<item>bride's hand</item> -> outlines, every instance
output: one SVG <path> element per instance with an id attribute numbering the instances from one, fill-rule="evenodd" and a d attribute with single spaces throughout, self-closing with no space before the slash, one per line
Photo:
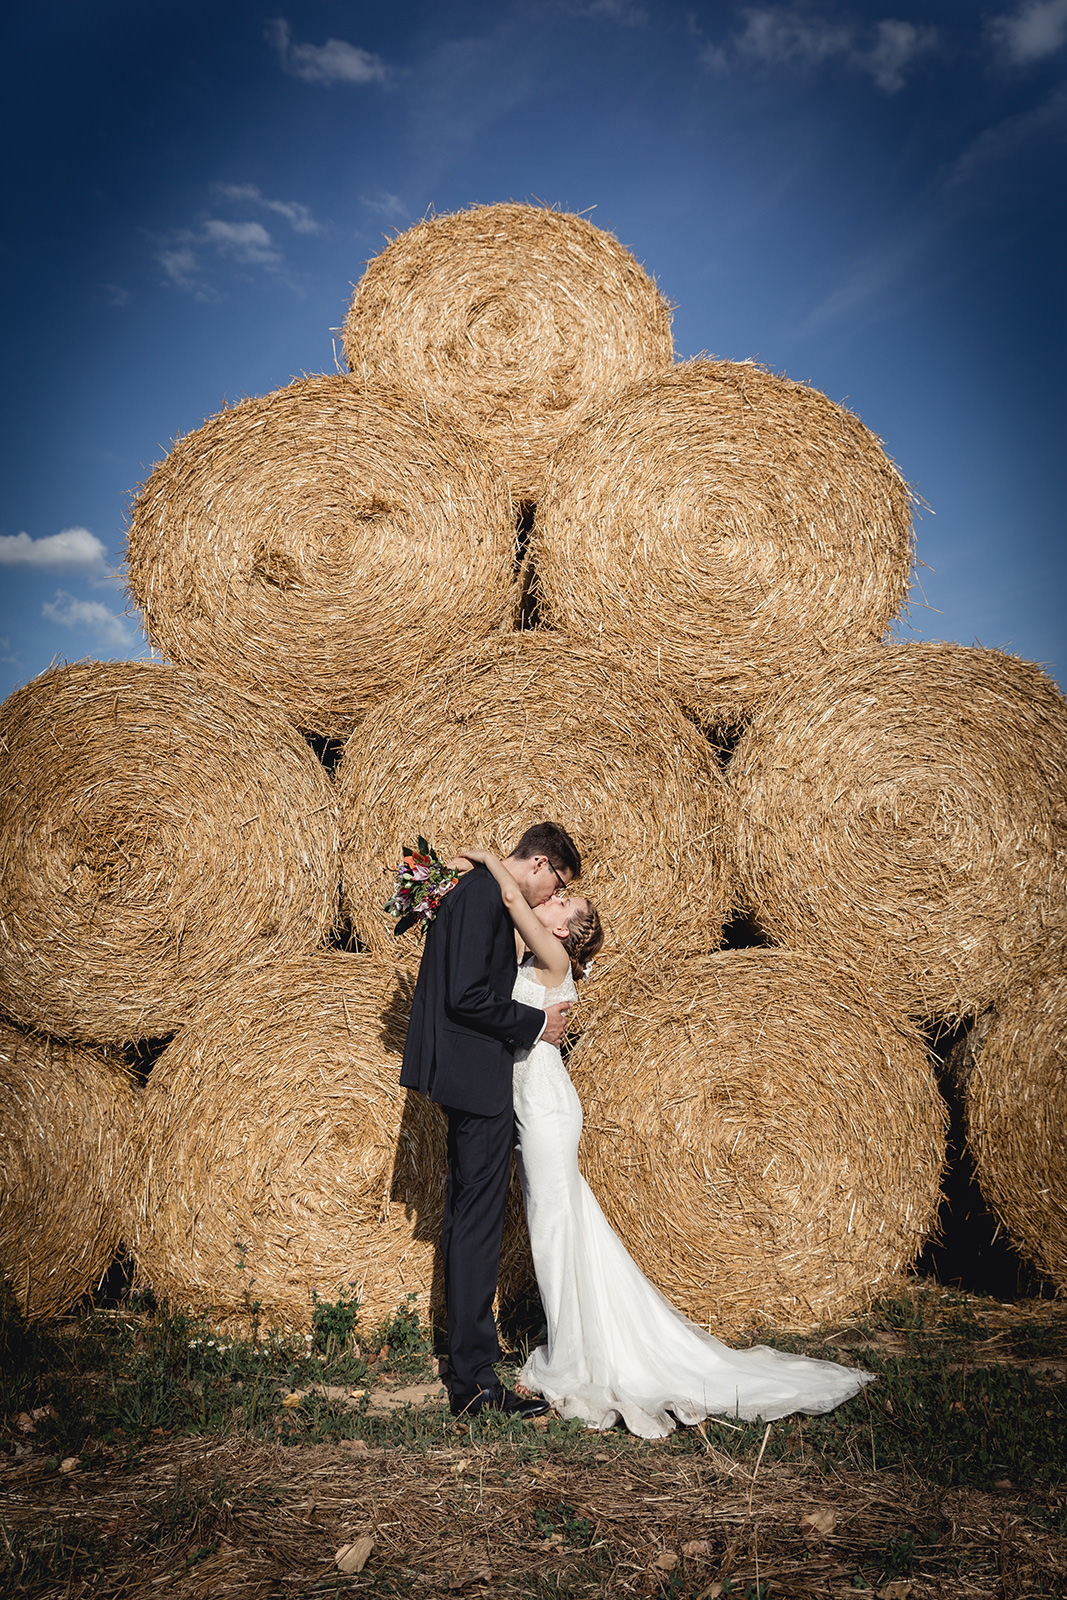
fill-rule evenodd
<path id="1" fill-rule="evenodd" d="M 462 849 L 457 856 L 449 860 L 445 864 L 450 870 L 469 871 L 472 864 L 487 864 L 491 853 L 483 849 Z"/>

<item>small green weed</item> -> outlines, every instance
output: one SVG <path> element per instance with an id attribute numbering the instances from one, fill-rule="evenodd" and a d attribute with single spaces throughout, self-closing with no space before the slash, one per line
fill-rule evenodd
<path id="1" fill-rule="evenodd" d="M 574 1506 L 561 1501 L 549 1508 L 539 1507 L 534 1510 L 535 1529 L 541 1537 L 577 1547 L 586 1548 L 593 1542 L 595 1531 L 593 1523 L 587 1518 L 578 1514 Z"/>
<path id="2" fill-rule="evenodd" d="M 421 1322 L 416 1304 L 418 1295 L 409 1294 L 405 1303 L 397 1308 L 392 1317 L 382 1322 L 375 1331 L 374 1337 L 382 1347 L 388 1347 L 388 1363 L 391 1370 L 405 1373 L 422 1371 L 433 1357 L 433 1333 L 431 1328 Z"/>
<path id="3" fill-rule="evenodd" d="M 357 1294 L 343 1290 L 335 1302 L 323 1301 L 313 1290 L 312 1335 L 312 1350 L 327 1362 L 350 1352 L 354 1342 L 360 1302 Z"/>

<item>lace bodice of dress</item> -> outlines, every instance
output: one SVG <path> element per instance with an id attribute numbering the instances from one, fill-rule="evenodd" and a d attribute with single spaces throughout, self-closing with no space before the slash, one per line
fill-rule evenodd
<path id="1" fill-rule="evenodd" d="M 537 982 L 533 975 L 533 968 L 528 960 L 519 967 L 513 990 L 513 999 L 540 1008 L 563 1001 L 577 999 L 577 992 L 573 977 L 569 972 L 561 985 L 548 989 Z"/>

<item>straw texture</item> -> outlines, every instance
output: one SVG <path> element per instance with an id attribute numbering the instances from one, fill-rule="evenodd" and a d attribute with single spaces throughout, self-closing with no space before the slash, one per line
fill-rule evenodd
<path id="1" fill-rule="evenodd" d="M 642 267 L 610 234 L 575 215 L 524 204 L 503 203 L 430 218 L 392 240 L 368 266 L 357 287 L 344 326 L 344 350 L 354 376 L 400 382 L 422 393 L 484 439 L 488 451 L 508 470 L 518 499 L 539 498 L 550 452 L 587 406 L 670 364 L 673 352 L 669 308 Z"/>
<path id="2" fill-rule="evenodd" d="M 908 488 L 876 439 L 855 417 L 814 389 L 771 374 L 754 364 L 698 359 L 635 386 L 590 416 L 556 451 L 529 547 L 545 622 L 624 643 L 635 664 L 670 684 L 686 704 L 709 723 L 740 721 L 776 682 L 815 656 L 878 638 L 906 595 L 913 546 Z"/>
<path id="3" fill-rule="evenodd" d="M 113 1260 L 120 1241 L 119 1175 L 136 1110 L 132 1078 L 124 1066 L 91 1051 L 22 1032 L 0 1019 L 0 1272 L 7 1277 L 24 1316 L 45 1319 L 61 1314 L 97 1285 Z"/>
<path id="4" fill-rule="evenodd" d="M 916 1016 L 957 1018 L 982 1009 L 999 995 L 1052 930 L 1067 920 L 1067 702 L 1038 667 L 995 651 L 938 643 L 870 647 L 807 671 L 771 698 L 737 745 L 729 770 L 741 889 L 760 925 L 780 945 L 824 951 L 889 985 Z"/>
<path id="5" fill-rule="evenodd" d="M 1015 1244 L 1062 1293 L 1067 1293 L 1067 1096 L 1067 945 L 1055 943 L 999 1004 L 987 1029 L 974 1045 L 963 1086 L 966 1130 L 982 1192 Z"/>
<path id="6" fill-rule="evenodd" d="M 284 711 L 298 726 L 323 736 L 345 737 L 370 707 L 402 685 L 456 640 L 484 636 L 509 617 L 514 588 L 515 520 L 506 484 L 478 447 L 430 410 L 423 399 L 336 375 L 306 378 L 219 414 L 179 442 L 153 472 L 137 498 L 128 532 L 129 589 L 144 614 L 149 638 L 169 659 L 206 670 Z"/>
<path id="7" fill-rule="evenodd" d="M 8 698 L 0 712 L 0 1007 L 17 1021 L 71 1039 L 113 1042 L 169 1034 L 229 971 L 285 953 L 313 948 L 335 922 L 338 869 L 336 824 L 330 782 L 304 741 L 283 720 L 203 676 L 160 663 L 86 662 L 46 672 Z"/>
<path id="8" fill-rule="evenodd" d="M 586 1112 L 581 1163 L 594 1192 L 639 1265 L 679 1308 L 717 1332 L 731 1333 L 763 1323 L 803 1329 L 860 1311 L 909 1265 L 935 1223 L 947 1119 L 923 1039 L 904 1017 L 825 960 L 766 948 L 725 952 L 636 975 L 628 987 L 599 988 L 594 977 L 578 1011 L 584 1031 L 569 1064 Z"/>
<path id="9" fill-rule="evenodd" d="M 358 1288 L 364 1322 L 372 1326 L 415 1293 L 422 1313 L 429 1309 L 446 1176 L 444 1118 L 427 1099 L 399 1088 L 398 1077 L 416 970 L 364 955 L 323 951 L 260 971 L 247 983 L 233 985 L 191 1020 L 155 1064 L 145 1089 L 141 1137 L 129 1165 L 130 1236 L 140 1278 L 170 1300 L 221 1318 L 246 1315 L 253 1300 L 280 1326 L 309 1326 L 314 1293 L 326 1301 Z"/>
<path id="10" fill-rule="evenodd" d="M 642 680 L 616 659 L 558 634 L 528 632 L 494 638 L 426 676 L 415 689 L 384 704 L 349 742 L 336 774 L 342 823 L 343 903 L 364 943 L 383 952 L 393 946 L 392 923 L 382 909 L 401 850 L 421 832 L 443 855 L 476 844 L 506 853 L 529 824 L 547 818 L 564 824 L 582 853 L 581 891 L 596 901 L 616 954 L 599 957 L 605 968 L 625 950 L 662 948 L 677 956 L 717 948 L 731 900 L 722 835 L 723 778 L 708 744 L 656 683 Z"/>

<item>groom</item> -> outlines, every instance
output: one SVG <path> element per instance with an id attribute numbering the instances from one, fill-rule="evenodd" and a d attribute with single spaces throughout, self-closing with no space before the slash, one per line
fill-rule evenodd
<path id="1" fill-rule="evenodd" d="M 401 1073 L 400 1085 L 419 1090 L 444 1108 L 448 1124 L 448 1176 L 442 1233 L 452 1412 L 469 1416 L 490 1408 L 527 1417 L 546 1412 L 548 1403 L 503 1388 L 493 1368 L 501 1354 L 493 1313 L 513 1143 L 512 1070 L 515 1053 L 532 1047 L 539 1038 L 558 1045 L 564 1032 L 568 1006 L 560 1003 L 541 1010 L 511 1000 L 517 968 L 514 932 L 497 884 L 484 865 L 466 872 L 446 896 L 428 930 L 414 996 Z M 543 822 L 526 829 L 505 862 L 530 906 L 541 905 L 581 872 L 580 856 L 568 833 L 553 822 Z"/>

